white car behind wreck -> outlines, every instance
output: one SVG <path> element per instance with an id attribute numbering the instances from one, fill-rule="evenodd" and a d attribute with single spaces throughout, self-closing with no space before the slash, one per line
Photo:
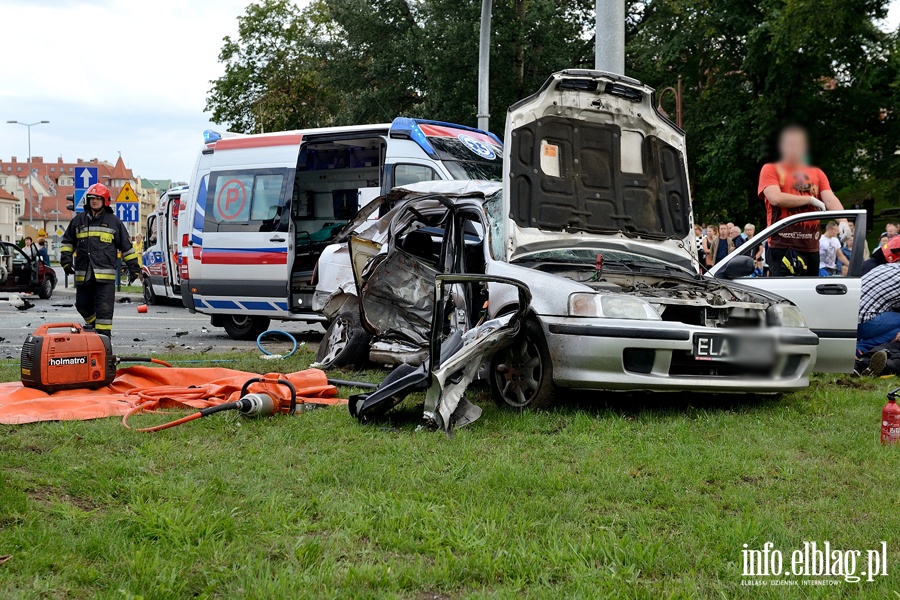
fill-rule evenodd
<path id="1" fill-rule="evenodd" d="M 334 246 L 322 258 L 317 296 L 320 307 L 330 306 L 332 323 L 319 355 L 326 366 L 337 358 L 345 364 L 366 357 L 389 365 L 426 363 L 437 346 L 486 322 L 507 331 L 507 343 L 495 344 L 488 356 L 482 348 L 441 350 L 463 364 L 489 360 L 488 378 L 498 403 L 518 408 L 548 406 L 561 389 L 777 393 L 807 387 L 820 342 L 792 301 L 767 291 L 761 277 L 752 286 L 734 282 L 754 270 L 751 258 L 736 255 L 713 276 L 702 274 L 696 254 L 683 133 L 654 109 L 651 89 L 629 78 L 588 71 L 564 71 L 553 75 L 539 92 L 511 107 L 507 119 L 503 185 L 485 182 L 421 183 L 381 200 L 392 209 L 376 222 L 362 216 L 344 231 L 350 245 Z M 451 283 L 435 323 L 435 277 L 441 274 L 481 275 L 505 281 Z M 524 282 L 532 297 L 523 308 L 523 293 L 508 281 Z M 830 364 L 852 364 L 852 357 L 832 358 Z M 517 317 L 498 322 L 493 319 L 519 311 Z"/>

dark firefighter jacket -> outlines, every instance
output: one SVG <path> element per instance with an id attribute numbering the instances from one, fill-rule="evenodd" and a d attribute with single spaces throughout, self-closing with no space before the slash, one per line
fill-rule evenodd
<path id="1" fill-rule="evenodd" d="M 74 255 L 75 286 L 95 278 L 97 282 L 115 283 L 117 255 L 121 250 L 123 260 L 131 273 L 140 273 L 137 253 L 133 250 L 128 232 L 124 225 L 115 215 L 110 207 L 106 207 L 96 218 L 88 211 L 77 213 L 68 226 L 61 240 L 60 265 L 72 264 Z"/>

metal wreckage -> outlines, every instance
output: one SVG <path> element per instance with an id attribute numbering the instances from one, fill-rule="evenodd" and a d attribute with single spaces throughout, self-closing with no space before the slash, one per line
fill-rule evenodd
<path id="1" fill-rule="evenodd" d="M 683 133 L 654 109 L 651 89 L 631 79 L 587 70 L 555 73 L 538 93 L 509 108 L 503 182 L 434 181 L 396 189 L 367 206 L 343 231 L 332 250 L 323 254 L 316 296 L 332 324 L 319 351 L 323 367 L 352 363 L 347 353 L 395 368 L 374 392 L 351 397 L 350 412 L 361 420 L 383 415 L 412 392 L 425 392 L 425 423 L 447 431 L 478 419 L 482 410 L 463 398 L 464 389 L 479 375 L 487 379 L 499 404 L 520 409 L 548 407 L 561 389 L 775 393 L 807 387 L 819 343 L 795 305 L 774 293 L 731 281 L 751 274 L 752 259 L 738 256 L 714 277 L 701 272 L 694 241 Z"/>

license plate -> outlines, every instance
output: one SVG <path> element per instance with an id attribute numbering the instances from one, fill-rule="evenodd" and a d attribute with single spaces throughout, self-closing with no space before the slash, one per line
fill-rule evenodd
<path id="1" fill-rule="evenodd" d="M 776 351 L 774 340 L 768 338 L 745 335 L 741 337 L 724 334 L 693 334 L 693 355 L 696 360 L 717 361 L 736 361 L 753 366 L 770 365 L 774 363 Z"/>
<path id="2" fill-rule="evenodd" d="M 730 336 L 711 334 L 695 334 L 693 337 L 693 352 L 695 359 L 712 361 L 715 360 L 734 360 L 737 350 L 737 341 L 734 337 Z"/>

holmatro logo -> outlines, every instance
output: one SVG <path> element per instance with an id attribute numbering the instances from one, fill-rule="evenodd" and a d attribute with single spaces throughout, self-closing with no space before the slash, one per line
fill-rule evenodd
<path id="1" fill-rule="evenodd" d="M 81 356 L 79 357 L 55 358 L 49 359 L 49 365 L 52 366 L 83 365 L 87 363 L 87 356 Z"/>

